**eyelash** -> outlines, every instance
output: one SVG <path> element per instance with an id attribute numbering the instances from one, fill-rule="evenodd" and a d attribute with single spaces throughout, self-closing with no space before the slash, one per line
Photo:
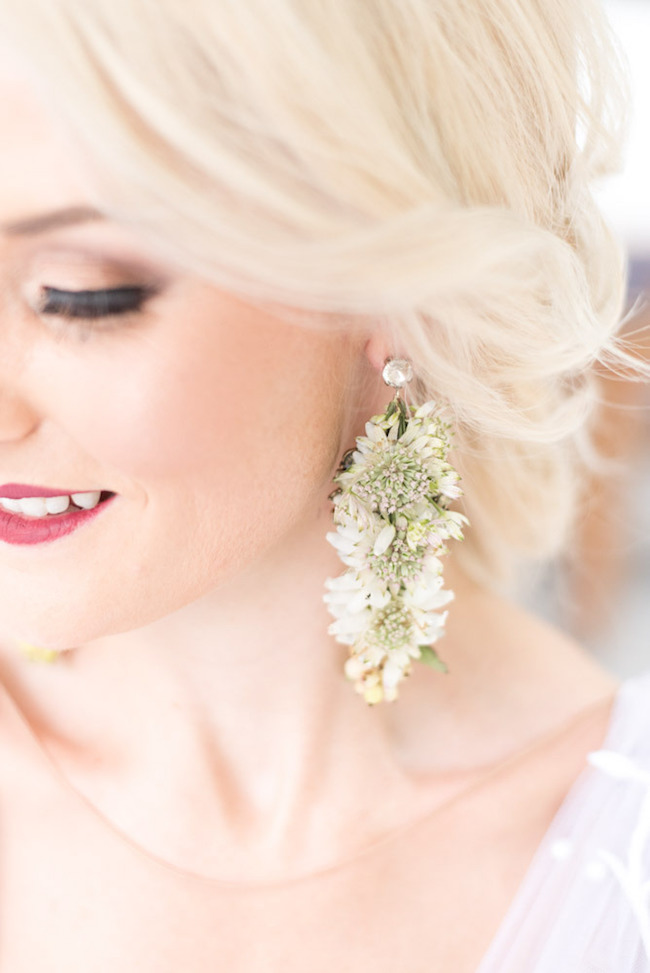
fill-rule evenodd
<path id="1" fill-rule="evenodd" d="M 122 318 L 121 325 L 129 314 L 140 312 L 154 292 L 152 288 L 141 286 L 123 286 L 109 289 L 69 291 L 50 287 L 42 287 L 42 299 L 39 309 L 39 314 L 59 317 L 71 322 L 75 328 L 82 332 L 82 340 L 87 340 L 91 335 L 100 331 L 111 330 L 119 324 L 103 325 L 100 330 L 87 322 L 99 319 Z"/>

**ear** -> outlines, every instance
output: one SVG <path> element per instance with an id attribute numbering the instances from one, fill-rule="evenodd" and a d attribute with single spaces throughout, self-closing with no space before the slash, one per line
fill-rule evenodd
<path id="1" fill-rule="evenodd" d="M 374 331 L 367 340 L 364 348 L 364 352 L 371 366 L 380 374 L 381 374 L 387 358 L 396 357 L 390 353 L 389 342 L 385 335 L 378 331 Z"/>

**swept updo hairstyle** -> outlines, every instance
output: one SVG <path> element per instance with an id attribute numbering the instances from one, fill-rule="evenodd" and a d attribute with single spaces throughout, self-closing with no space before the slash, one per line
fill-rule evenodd
<path id="1" fill-rule="evenodd" d="M 470 576 L 493 587 L 508 585 L 521 558 L 549 558 L 567 544 L 590 454 L 589 424 L 597 398 L 593 366 L 631 367 L 635 361 L 618 333 L 625 302 L 627 261 L 591 196 L 592 181 L 619 169 L 629 88 L 623 56 L 597 0 L 50 0 L 0 0 L 0 27 L 33 66 L 43 92 L 95 174 L 96 205 L 112 219 L 124 222 L 178 262 L 238 296 L 307 327 L 378 327 L 394 352 L 411 358 L 418 379 L 407 388 L 407 402 L 433 398 L 448 405 L 454 426 L 452 461 L 461 474 L 464 498 L 456 504 L 472 521 L 454 555 Z"/>

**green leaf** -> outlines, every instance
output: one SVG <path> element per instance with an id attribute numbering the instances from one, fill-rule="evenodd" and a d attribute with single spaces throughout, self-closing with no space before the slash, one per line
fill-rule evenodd
<path id="1" fill-rule="evenodd" d="M 397 399 L 397 404 L 399 411 L 398 432 L 397 436 L 398 440 L 405 432 L 408 424 L 409 416 L 405 402 L 401 399 Z"/>
<path id="2" fill-rule="evenodd" d="M 396 409 L 396 403 L 394 399 L 393 399 L 386 408 L 385 413 L 386 418 L 390 418 Z"/>
<path id="3" fill-rule="evenodd" d="M 437 654 L 431 646 L 425 645 L 419 646 L 421 652 L 420 661 L 439 671 L 445 672 L 449 671 L 446 664 Z"/>

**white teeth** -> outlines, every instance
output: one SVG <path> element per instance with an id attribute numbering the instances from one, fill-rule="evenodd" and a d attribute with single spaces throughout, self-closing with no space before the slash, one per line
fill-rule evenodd
<path id="1" fill-rule="evenodd" d="M 70 505 L 70 498 L 67 496 L 61 496 L 57 497 L 45 498 L 45 506 L 48 513 L 53 514 L 63 513 Z"/>
<path id="2" fill-rule="evenodd" d="M 101 495 L 101 491 L 93 491 L 89 492 L 72 494 L 72 499 L 76 505 L 84 509 L 90 509 L 95 507 L 99 502 Z"/>
<path id="3" fill-rule="evenodd" d="M 45 502 L 45 498 L 32 497 L 20 499 L 16 501 L 18 508 L 16 512 L 25 514 L 29 516 L 38 517 L 43 517 L 47 515 L 47 510 Z"/>
<path id="4" fill-rule="evenodd" d="M 75 493 L 70 496 L 62 496 L 43 498 L 35 497 L 25 498 L 17 500 L 0 497 L 0 507 L 12 513 L 21 513 L 27 516 L 36 517 L 45 517 L 49 514 L 58 514 L 67 510 L 72 501 L 78 507 L 84 509 L 91 509 L 98 505 L 101 495 L 101 491 L 90 491 L 81 493 Z"/>

